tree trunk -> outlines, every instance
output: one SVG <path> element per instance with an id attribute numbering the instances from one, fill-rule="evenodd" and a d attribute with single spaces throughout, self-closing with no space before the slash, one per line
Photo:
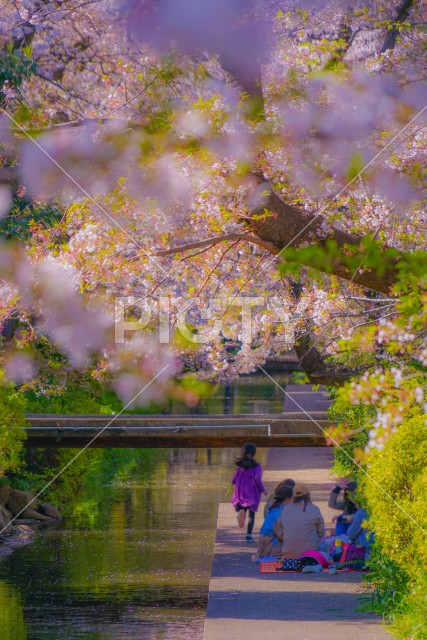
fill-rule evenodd
<path id="1" fill-rule="evenodd" d="M 346 246 L 361 247 L 362 238 L 347 233 L 334 228 L 326 238 L 321 229 L 323 220 L 322 216 L 306 215 L 296 208 L 283 202 L 271 189 L 269 183 L 265 182 L 266 189 L 269 193 L 253 213 L 258 214 L 267 210 L 270 214 L 261 219 L 253 218 L 247 223 L 251 232 L 265 242 L 272 243 L 272 253 L 278 255 L 288 247 L 297 248 L 301 246 L 313 245 L 324 246 L 328 238 L 335 241 L 339 249 L 344 250 Z M 380 277 L 373 269 L 350 269 L 339 256 L 333 258 L 331 263 L 323 266 L 311 265 L 308 261 L 306 265 L 360 285 L 366 288 L 386 294 L 396 282 L 398 273 L 397 265 L 402 254 L 387 265 L 384 273 Z"/>
<path id="2" fill-rule="evenodd" d="M 345 368 L 340 368 L 328 366 L 323 357 L 313 344 L 311 336 L 305 333 L 294 345 L 294 349 L 300 361 L 300 365 L 312 384 L 320 384 L 328 386 L 337 386 L 343 384 L 359 372 Z"/>

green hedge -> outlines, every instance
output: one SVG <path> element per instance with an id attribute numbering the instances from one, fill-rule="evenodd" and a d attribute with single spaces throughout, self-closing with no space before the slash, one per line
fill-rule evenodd
<path id="1" fill-rule="evenodd" d="M 369 564 L 370 571 L 365 580 L 367 594 L 364 598 L 364 606 L 392 621 L 391 629 L 397 637 L 407 640 L 426 640 L 427 633 L 427 429 L 425 416 L 419 406 L 414 406 L 382 450 L 373 450 L 363 457 L 359 456 L 360 466 L 351 461 L 352 456 L 366 446 L 370 425 L 374 421 L 375 409 L 364 405 L 352 405 L 346 399 L 346 392 L 344 388 L 337 393 L 328 417 L 343 430 L 349 433 L 354 430 L 355 434 L 344 441 L 341 447 L 335 450 L 334 472 L 338 475 L 350 475 L 358 479 L 360 499 L 370 514 L 370 526 L 375 534 L 375 542 Z"/>
<path id="2" fill-rule="evenodd" d="M 26 423 L 24 415 L 25 407 L 25 401 L 20 394 L 16 392 L 13 386 L 5 383 L 0 369 L 0 475 L 9 472 L 16 471 L 19 467 L 21 454 L 25 437 L 24 427 Z"/>
<path id="3" fill-rule="evenodd" d="M 390 616 L 394 623 L 393 627 L 398 637 L 413 640 L 425 640 L 427 635 L 427 429 L 424 414 L 404 420 L 382 451 L 375 451 L 369 455 L 368 475 L 362 480 L 362 489 L 370 515 L 370 520 L 376 536 L 381 554 L 372 561 L 373 572 L 371 582 L 374 590 L 384 594 L 384 575 L 388 576 L 387 581 L 394 593 L 394 607 L 389 603 L 383 612 Z"/>

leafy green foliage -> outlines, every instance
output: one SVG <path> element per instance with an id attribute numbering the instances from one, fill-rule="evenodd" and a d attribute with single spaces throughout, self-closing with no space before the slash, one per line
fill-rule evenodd
<path id="1" fill-rule="evenodd" d="M 377 541 L 372 548 L 371 555 L 368 565 L 370 569 L 369 576 L 365 582 L 368 587 L 368 594 L 364 598 L 364 608 L 393 619 L 397 611 L 405 610 L 405 601 L 408 596 L 408 590 L 410 578 L 407 572 L 401 568 L 396 562 L 386 555 Z"/>
<path id="2" fill-rule="evenodd" d="M 399 615 L 395 615 L 393 629 L 398 636 L 403 639 L 411 638 L 411 640 L 425 640 L 427 632 L 427 600 L 426 596 L 427 590 L 427 574 L 425 568 L 425 556 L 424 563 L 416 566 L 412 567 L 410 574 L 411 578 L 411 589 L 404 603 L 404 607 Z"/>
<path id="3" fill-rule="evenodd" d="M 420 405 L 413 405 L 403 421 L 381 450 L 372 450 L 367 454 L 359 455 L 367 443 L 369 426 L 375 416 L 375 408 L 364 404 L 354 405 L 347 400 L 347 388 L 334 391 L 335 399 L 328 416 L 337 426 L 338 433 L 350 435 L 335 452 L 334 472 L 338 475 L 351 475 L 358 478 L 360 500 L 365 504 L 370 516 L 369 524 L 375 535 L 375 542 L 369 562 L 370 572 L 365 580 L 368 594 L 364 598 L 364 607 L 389 618 L 398 637 L 419 640 L 427 638 L 427 574 L 425 570 L 427 551 L 427 471 L 425 463 L 427 456 L 427 429 L 423 412 Z M 402 393 L 420 383 L 416 376 L 402 383 Z M 391 388 L 385 399 L 389 407 L 398 404 L 398 397 Z M 361 462 L 361 468 L 351 462 L 352 456 Z"/>
<path id="4" fill-rule="evenodd" d="M 382 550 L 388 561 L 373 558 L 373 584 L 378 594 L 383 594 L 387 575 L 392 570 L 390 577 L 392 587 L 397 593 L 394 606 L 387 602 L 383 603 L 385 613 L 392 611 L 396 632 L 400 637 L 420 640 L 427 637 L 427 603 L 425 595 L 427 591 L 427 574 L 425 570 L 427 553 L 427 469 L 425 463 L 427 452 L 427 430 L 424 416 L 420 409 L 419 414 L 404 421 L 382 451 L 370 455 L 369 476 L 364 479 L 363 489 L 367 502 L 376 536 Z M 376 607 L 383 601 L 377 600 Z M 405 573 L 408 577 L 405 586 Z"/>
<path id="5" fill-rule="evenodd" d="M 424 415 L 418 415 L 403 422 L 383 450 L 371 453 L 369 457 L 369 475 L 364 478 L 364 490 L 368 503 L 375 531 L 385 552 L 403 568 L 409 570 L 418 563 L 424 563 L 427 556 L 427 471 L 425 463 L 427 456 L 427 432 Z"/>
<path id="6" fill-rule="evenodd" d="M 368 441 L 368 428 L 363 427 L 354 435 L 350 437 L 347 441 L 340 443 L 340 448 L 336 449 L 333 471 L 337 476 L 356 476 L 360 473 L 360 469 L 358 465 L 358 455 L 366 445 Z"/>
<path id="7" fill-rule="evenodd" d="M 4 381 L 3 375 L 0 370 L 0 472 L 4 473 L 10 471 L 16 470 L 19 466 L 23 440 L 25 439 L 25 433 L 23 429 L 26 423 L 24 415 L 25 407 L 25 401 L 15 389 Z"/>
<path id="8" fill-rule="evenodd" d="M 33 449 L 22 451 L 19 468 L 17 464 L 12 470 L 16 472 L 9 474 L 12 484 L 16 487 L 26 490 L 39 491 L 63 468 L 68 467 L 60 477 L 44 495 L 44 499 L 55 501 L 63 504 L 74 497 L 80 486 L 84 475 L 99 458 L 99 452 L 93 449 L 89 449 L 79 456 L 67 467 L 79 451 L 78 449 Z M 75 380 L 70 376 L 67 385 L 60 394 L 51 396 L 27 390 L 24 394 L 14 393 L 28 413 L 87 414 L 111 414 L 120 410 L 122 405 L 115 394 L 107 390 L 95 381 L 81 378 Z"/>
<path id="9" fill-rule="evenodd" d="M 5 83 L 12 88 L 19 89 L 24 79 L 28 78 L 36 72 L 36 63 L 31 59 L 32 51 L 28 46 L 24 48 L 23 54 L 18 51 L 14 51 L 11 46 L 2 51 L 0 58 L 0 87 L 3 87 Z M 4 94 L 0 90 L 0 106 L 4 101 Z"/>
<path id="10" fill-rule="evenodd" d="M 398 273 L 396 292 L 403 293 L 417 292 L 422 288 L 426 278 L 427 252 L 419 250 L 409 253 L 403 253 L 393 248 L 384 248 L 381 243 L 371 237 L 367 236 L 358 244 L 346 246 L 342 249 L 335 240 L 331 238 L 326 239 L 323 243 L 302 248 L 288 247 L 279 253 L 283 261 L 279 266 L 279 271 L 283 274 L 290 273 L 296 276 L 302 266 L 308 266 L 317 271 L 329 273 L 336 273 L 337 265 L 342 265 L 351 273 L 362 268 L 372 270 L 380 277 L 390 270 L 394 270 Z"/>
<path id="11" fill-rule="evenodd" d="M 370 424 L 372 423 L 375 415 L 375 408 L 361 404 L 355 405 L 348 402 L 346 395 L 347 391 L 345 387 L 340 389 L 331 389 L 331 394 L 336 397 L 328 412 L 328 417 L 335 426 L 330 432 L 331 435 L 334 439 L 339 438 L 340 446 L 335 449 L 335 458 L 332 472 L 338 476 L 348 476 L 357 477 L 361 472 L 359 460 L 360 456 L 368 441 L 368 433 Z"/>
<path id="12" fill-rule="evenodd" d="M 384 249 L 373 238 L 365 237 L 359 244 L 346 246 L 343 250 L 333 238 L 326 239 L 324 243 L 300 248 L 288 247 L 281 251 L 280 255 L 285 262 L 279 266 L 280 272 L 285 273 L 291 268 L 287 263 L 292 263 L 296 265 L 307 265 L 316 270 L 331 273 L 335 273 L 337 263 L 342 264 L 351 272 L 361 267 L 373 269 L 381 276 L 390 266 L 395 263 L 399 255 L 398 251 L 394 249 Z"/>
<path id="13" fill-rule="evenodd" d="M 129 454 L 118 450 L 101 450 L 89 448 L 79 455 L 80 449 L 38 448 L 24 451 L 20 459 L 20 467 L 15 466 L 9 476 L 11 483 L 17 488 L 39 492 L 60 470 L 65 469 L 59 478 L 48 489 L 43 495 L 43 499 L 63 506 L 74 500 L 83 483 L 87 483 L 89 478 L 93 479 L 99 476 L 101 469 L 103 482 L 109 482 L 123 467 L 130 468 L 147 456 L 142 453 L 136 456 L 134 452 Z M 14 392 L 28 413 L 85 414 L 100 414 L 107 415 L 118 413 L 123 406 L 117 395 L 89 377 L 70 371 L 66 383 L 56 395 L 47 395 L 33 390 L 25 391 L 24 395 Z M 135 408 L 135 413 L 150 412 L 158 412 L 162 407 Z"/>
<path id="14" fill-rule="evenodd" d="M 62 214 L 57 207 L 51 204 L 42 205 L 38 203 L 26 202 L 25 200 L 15 196 L 7 216 L 0 219 L 0 237 L 7 239 L 11 239 L 18 238 L 24 240 L 28 240 L 32 235 L 32 227 L 34 223 L 39 224 L 46 228 L 52 228 L 60 221 Z"/>
<path id="15" fill-rule="evenodd" d="M 309 380 L 306 373 L 302 371 L 294 371 L 292 375 L 292 383 L 297 385 L 301 385 L 308 384 Z"/>
<path id="16" fill-rule="evenodd" d="M 112 414 L 116 413 L 121 409 L 122 405 L 117 396 L 113 393 L 108 391 L 98 383 L 94 381 L 82 380 L 81 385 L 69 383 L 59 395 L 49 395 L 37 394 L 33 391 L 27 391 L 25 395 L 27 399 L 28 413 L 35 413 L 74 414 L 74 415 L 85 414 Z"/>

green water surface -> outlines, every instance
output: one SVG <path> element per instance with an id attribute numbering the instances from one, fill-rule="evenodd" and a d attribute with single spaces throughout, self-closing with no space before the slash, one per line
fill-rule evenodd
<path id="1" fill-rule="evenodd" d="M 126 458 L 125 473 L 106 483 L 100 451 L 100 464 L 90 471 L 85 487 L 59 524 L 37 530 L 33 544 L 15 549 L 12 555 L 0 558 L 0 640 L 94 639 L 200 640 L 203 636 L 203 627 L 214 544 L 218 503 L 225 499 L 237 450 L 157 450 L 148 457 L 135 450 L 133 466 L 131 451 L 122 452 Z"/>
<path id="2" fill-rule="evenodd" d="M 83 487 L 77 497 L 63 486 L 58 495 L 73 495 L 64 507 L 62 522 L 37 529 L 33 544 L 15 548 L 10 556 L 0 555 L 0 640 L 120 640 L 129 639 L 160 640 L 202 640 L 216 528 L 218 503 L 232 499 L 227 493 L 238 449 L 162 450 L 112 450 L 84 451 L 88 467 L 83 467 L 81 483 Z M 283 392 L 263 375 L 252 375 L 230 385 L 217 385 L 196 410 L 200 413 L 280 413 L 283 409 Z M 179 404 L 170 407 L 170 413 L 195 412 Z M 292 380 L 292 374 L 274 374 L 282 385 Z M 75 481 L 72 472 L 68 479 Z"/>

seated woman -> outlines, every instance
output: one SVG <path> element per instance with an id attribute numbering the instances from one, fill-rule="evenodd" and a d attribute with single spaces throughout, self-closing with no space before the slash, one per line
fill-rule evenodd
<path id="1" fill-rule="evenodd" d="M 267 514 L 272 507 L 275 498 L 281 488 L 286 485 L 291 486 L 292 490 L 296 483 L 293 479 L 287 478 L 287 479 L 280 481 L 276 486 L 273 493 L 269 494 L 266 500 L 266 503 L 264 509 L 264 518 Z"/>
<path id="2" fill-rule="evenodd" d="M 281 514 L 285 504 L 290 503 L 292 499 L 293 490 L 290 485 L 283 484 L 277 491 L 273 498 L 271 506 L 268 511 L 260 531 L 258 552 L 253 559 L 271 556 L 279 557 L 282 551 L 283 539 L 281 536 L 282 530 L 279 524 Z"/>
<path id="3" fill-rule="evenodd" d="M 330 508 L 342 511 L 342 515 L 333 518 L 336 523 L 336 528 L 335 535 L 338 535 L 346 533 L 349 526 L 353 519 L 353 516 L 357 510 L 357 507 L 355 502 L 354 493 L 357 488 L 357 482 L 350 481 L 345 488 L 339 483 L 331 492 L 329 498 L 328 505 Z M 343 498 L 342 501 L 338 499 L 340 492 L 344 488 Z"/>
<path id="4" fill-rule="evenodd" d="M 367 511 L 358 504 L 357 505 L 358 509 L 354 515 L 352 523 L 349 526 L 347 530 L 347 535 L 353 545 L 360 547 L 365 547 L 365 559 L 369 558 L 370 552 L 374 539 L 374 534 L 367 529 L 367 525 L 368 515 Z"/>
<path id="5" fill-rule="evenodd" d="M 284 540 L 282 551 L 282 558 L 296 558 L 306 551 L 311 550 L 319 550 L 325 533 L 325 527 L 323 518 L 319 508 L 311 503 L 308 487 L 302 483 L 297 483 L 294 488 L 292 503 L 286 504 L 281 512 L 279 534 Z"/>

